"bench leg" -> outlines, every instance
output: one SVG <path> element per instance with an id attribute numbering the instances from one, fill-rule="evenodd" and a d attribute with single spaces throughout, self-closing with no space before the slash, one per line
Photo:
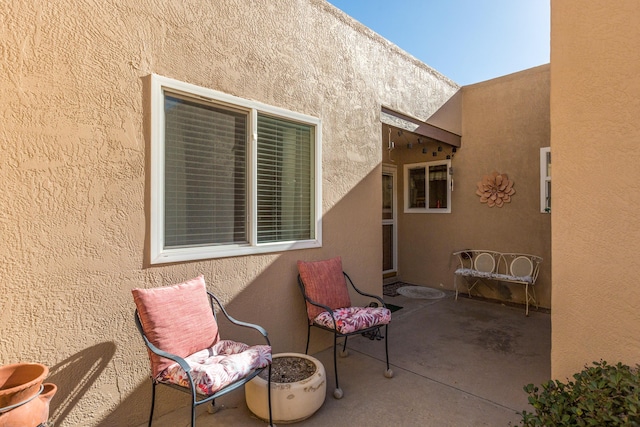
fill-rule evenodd
<path id="1" fill-rule="evenodd" d="M 456 274 L 454 274 L 454 280 L 455 294 L 455 298 L 456 302 L 458 298 L 458 282 L 457 284 L 458 279 L 458 275 Z"/>
<path id="2" fill-rule="evenodd" d="M 537 301 L 535 290 L 535 288 L 532 284 L 531 288 L 531 292 L 532 294 L 533 295 L 529 294 L 529 284 L 525 284 L 526 300 L 526 314 L 528 317 L 529 307 L 529 302 L 531 301 L 535 304 L 537 309 L 539 308 Z"/>
<path id="3" fill-rule="evenodd" d="M 459 276 L 454 274 L 455 299 L 457 302 L 459 291 L 458 284 Z M 470 295 L 471 290 L 475 287 L 478 281 L 478 280 L 475 281 L 473 285 L 469 286 L 469 283 L 467 279 L 463 276 L 462 276 L 466 284 L 467 288 L 468 297 L 471 298 L 471 293 Z"/>
<path id="4" fill-rule="evenodd" d="M 475 279 L 472 285 L 470 287 L 468 280 L 467 283 L 468 295 L 471 300 L 471 292 L 481 280 L 482 279 L 473 278 Z"/>

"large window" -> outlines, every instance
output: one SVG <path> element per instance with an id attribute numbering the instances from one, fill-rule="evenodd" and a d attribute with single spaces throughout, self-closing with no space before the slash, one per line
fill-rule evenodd
<path id="1" fill-rule="evenodd" d="M 410 164 L 404 165 L 404 207 L 405 213 L 451 213 L 451 187 L 450 160 L 439 161 Z"/>
<path id="2" fill-rule="evenodd" d="M 162 263 L 269 252 L 321 246 L 320 184 L 320 146 L 321 132 L 319 119 L 264 105 L 159 76 L 153 75 L 151 79 L 152 125 L 151 150 L 151 263 Z"/>

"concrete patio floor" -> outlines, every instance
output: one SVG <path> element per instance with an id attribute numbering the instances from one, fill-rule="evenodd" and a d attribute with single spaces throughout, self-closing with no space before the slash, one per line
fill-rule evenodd
<path id="1" fill-rule="evenodd" d="M 331 348 L 313 355 L 324 364 L 327 374 L 327 396 L 323 405 L 311 418 L 292 425 L 313 426 L 499 426 L 518 425 L 521 417 L 516 413 L 529 408 L 523 386 L 529 383 L 540 384 L 550 378 L 550 314 L 532 308 L 529 318 L 524 315 L 524 308 L 465 298 L 455 301 L 453 293 L 447 291 L 445 298 L 434 300 L 408 298 L 404 296 L 385 297 L 385 302 L 404 307 L 393 314 L 389 332 L 389 352 L 394 378 L 384 378 L 384 343 L 360 336 L 349 338 L 349 357 L 338 359 L 339 376 L 344 397 L 337 401 L 331 395 L 335 386 Z M 224 408 L 212 416 L 203 409 L 197 420 L 197 426 L 264 426 L 268 424 L 256 418 L 246 407 L 243 391 L 237 391 L 217 400 Z M 189 408 L 185 407 L 154 420 L 153 426 L 189 426 Z"/>

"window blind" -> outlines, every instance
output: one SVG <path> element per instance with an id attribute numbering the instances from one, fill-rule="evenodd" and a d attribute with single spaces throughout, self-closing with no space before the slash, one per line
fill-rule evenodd
<path id="1" fill-rule="evenodd" d="M 164 223 L 165 237 L 164 247 L 169 248 L 204 245 L 217 245 L 247 243 L 246 219 L 247 215 L 247 162 L 246 149 L 248 113 L 192 101 L 166 94 L 164 106 L 165 120 L 165 175 L 164 192 L 165 202 Z"/>
<path id="2" fill-rule="evenodd" d="M 257 159 L 257 243 L 311 239 L 313 235 L 314 189 L 313 183 L 314 169 L 314 130 L 312 126 L 258 113 L 257 122 L 258 128 Z"/>

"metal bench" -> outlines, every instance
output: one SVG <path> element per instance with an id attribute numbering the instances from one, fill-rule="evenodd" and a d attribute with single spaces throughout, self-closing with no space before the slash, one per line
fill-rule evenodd
<path id="1" fill-rule="evenodd" d="M 539 265 L 542 261 L 542 258 L 534 255 L 521 253 L 504 253 L 487 250 L 464 250 L 452 253 L 458 258 L 458 266 L 454 273 L 454 283 L 457 301 L 459 291 L 458 286 L 459 277 L 465 280 L 469 297 L 471 297 L 471 291 L 478 283 L 490 280 L 525 285 L 526 313 L 527 317 L 529 313 L 529 303 L 532 302 L 537 306 L 534 286 L 539 272 Z"/>

